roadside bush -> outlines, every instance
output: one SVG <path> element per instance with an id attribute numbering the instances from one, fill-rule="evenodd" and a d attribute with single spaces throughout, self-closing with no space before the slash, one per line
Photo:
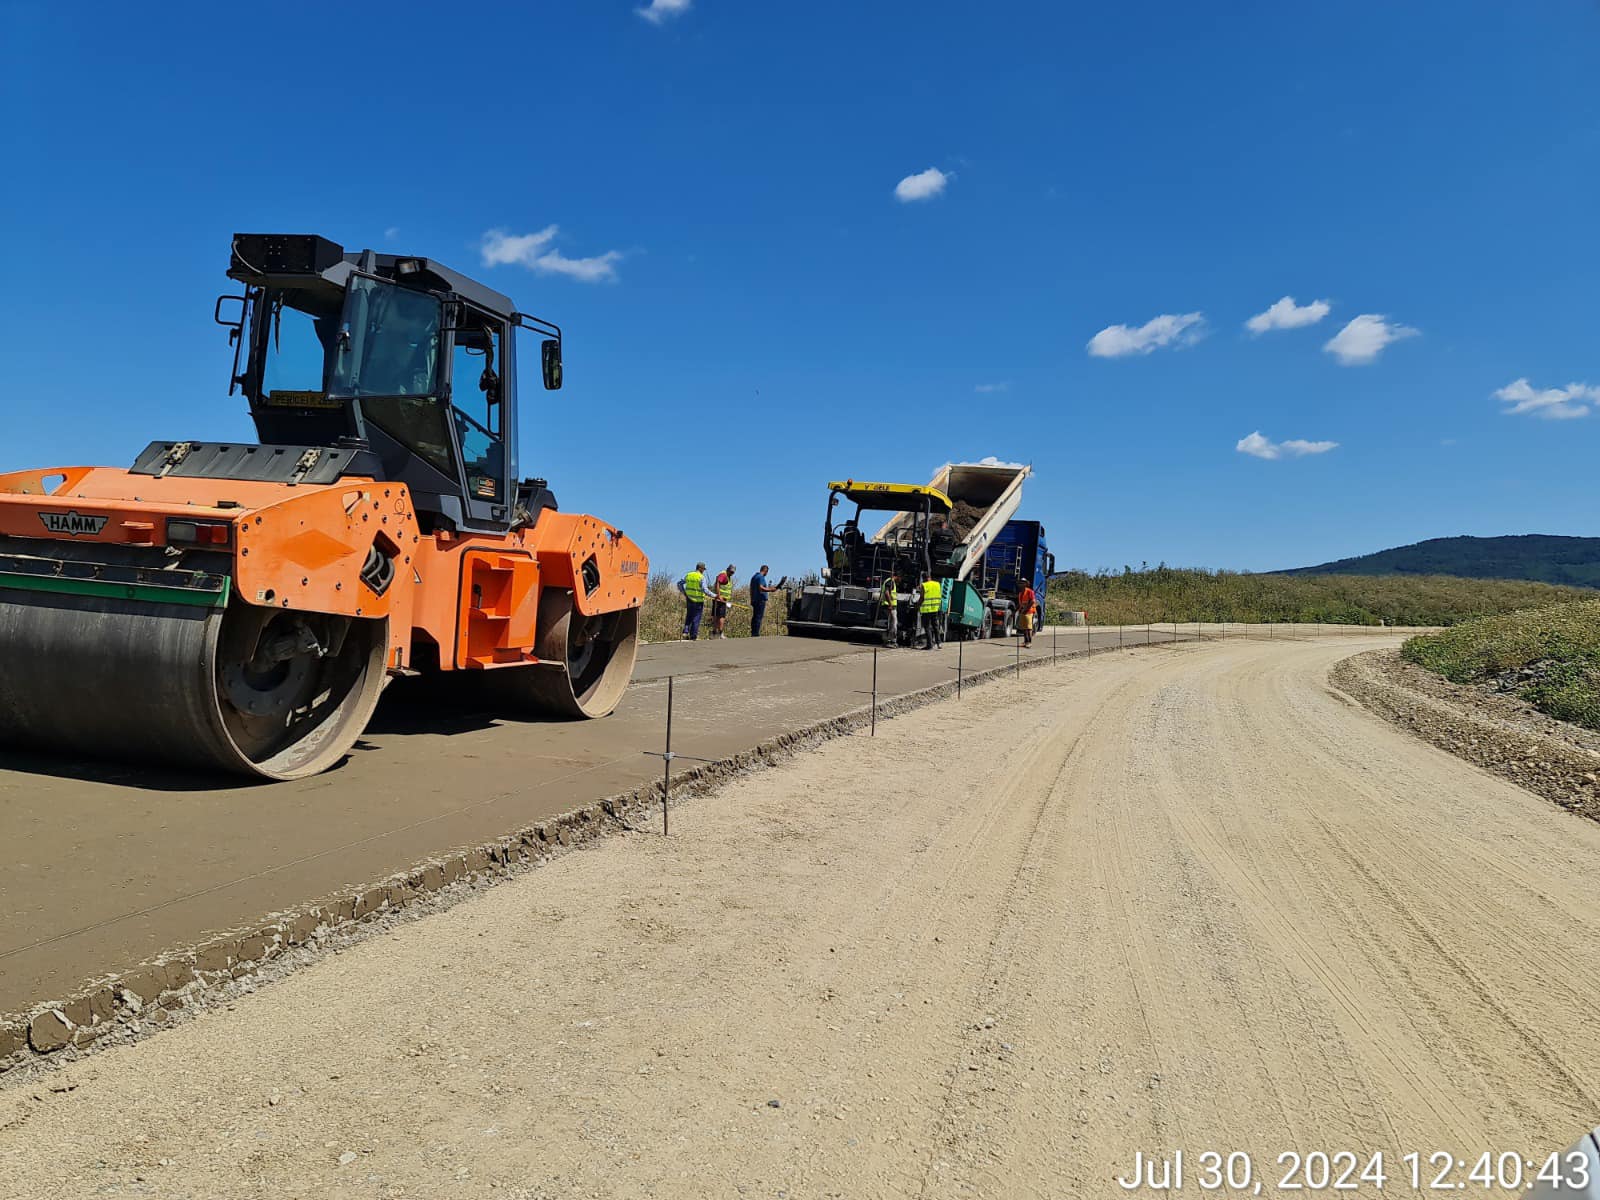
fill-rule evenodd
<path id="1" fill-rule="evenodd" d="M 1550 669 L 1542 680 L 1523 689 L 1520 695 L 1540 710 L 1555 718 L 1593 729 L 1600 729 L 1600 667 L 1593 662 L 1560 664 Z"/>
<path id="2" fill-rule="evenodd" d="M 1552 717 L 1600 730 L 1600 600 L 1589 600 L 1497 615 L 1468 622 L 1439 632 L 1409 639 L 1402 648 L 1402 658 L 1462 685 L 1493 679 Z"/>
<path id="3" fill-rule="evenodd" d="M 1446 630 L 1409 639 L 1402 650 L 1403 657 L 1454 682 L 1465 683 L 1545 661 L 1560 663 L 1600 662 L 1600 598 L 1507 613 L 1471 621 Z"/>

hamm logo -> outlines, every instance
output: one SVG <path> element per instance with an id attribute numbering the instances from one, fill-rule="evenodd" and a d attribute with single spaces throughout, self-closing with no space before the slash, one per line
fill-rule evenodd
<path id="1" fill-rule="evenodd" d="M 39 516 L 45 527 L 51 533 L 73 536 L 99 534 L 109 519 L 106 515 L 80 514 L 74 510 L 63 513 L 57 512 L 41 512 Z"/>

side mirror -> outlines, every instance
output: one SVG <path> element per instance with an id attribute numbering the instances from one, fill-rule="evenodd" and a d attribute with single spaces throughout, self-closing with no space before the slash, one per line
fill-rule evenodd
<path id="1" fill-rule="evenodd" d="M 559 390 L 562 386 L 562 368 L 561 341 L 557 339 L 546 339 L 541 344 L 541 356 L 543 383 L 546 390 Z"/>
<path id="2" fill-rule="evenodd" d="M 246 300 L 246 296 L 220 295 L 215 300 L 213 318 L 215 323 L 233 330 L 234 334 L 229 337 L 231 342 L 237 335 L 237 331 L 243 326 Z M 231 319 L 223 315 L 223 306 L 227 303 L 239 303 L 239 311 L 237 316 Z"/>

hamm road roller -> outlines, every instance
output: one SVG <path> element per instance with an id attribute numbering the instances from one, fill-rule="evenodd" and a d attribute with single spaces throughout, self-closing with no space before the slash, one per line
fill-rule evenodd
<path id="1" fill-rule="evenodd" d="M 0 744 L 216 768 L 282 781 L 314 774 L 338 762 L 364 730 L 386 681 L 397 674 L 457 672 L 474 704 L 578 718 L 608 715 L 630 681 L 649 564 L 637 544 L 595 517 L 561 512 L 544 480 L 518 477 L 517 329 L 533 332 L 545 388 L 561 387 L 561 329 L 523 313 L 506 297 L 428 258 L 346 251 L 317 235 L 237 234 L 227 274 L 241 289 L 218 299 L 213 314 L 234 347 L 230 390 L 246 397 L 258 442 L 154 441 L 128 469 L 74 466 L 0 474 Z"/>

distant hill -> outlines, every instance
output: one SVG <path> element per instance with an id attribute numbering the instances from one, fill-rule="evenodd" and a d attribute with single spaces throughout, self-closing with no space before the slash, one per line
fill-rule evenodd
<path id="1" fill-rule="evenodd" d="M 1529 580 L 1576 587 L 1600 588 L 1600 538 L 1541 535 L 1517 535 L 1496 537 L 1454 537 L 1433 539 L 1361 556 L 1276 573 L 1286 575 L 1443 575 L 1479 579 Z"/>

